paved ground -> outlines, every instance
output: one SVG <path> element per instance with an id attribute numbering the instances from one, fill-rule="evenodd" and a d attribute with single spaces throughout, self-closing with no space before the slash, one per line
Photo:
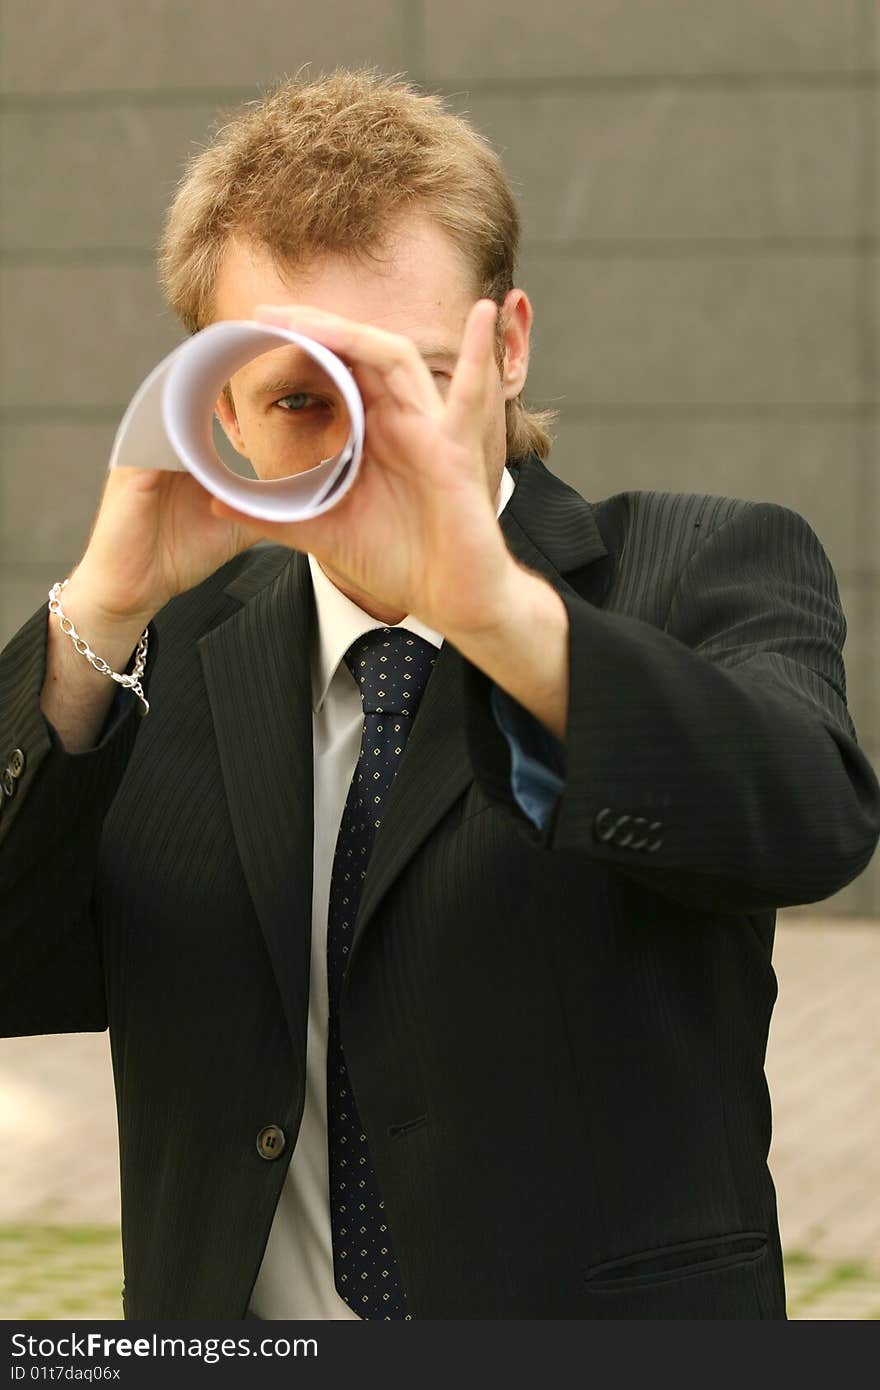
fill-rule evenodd
<path id="1" fill-rule="evenodd" d="M 834 1261 L 863 1262 L 880 1273 L 880 920 L 798 921 L 793 914 L 782 915 L 773 958 L 780 988 L 768 1047 L 767 1072 L 773 1104 L 774 1137 L 769 1160 L 777 1189 L 782 1236 L 786 1251 Z"/>
<path id="2" fill-rule="evenodd" d="M 766 1069 L 774 1105 L 774 1139 L 769 1162 L 777 1188 L 792 1319 L 880 1319 L 880 1012 L 876 999 L 880 978 L 880 920 L 819 920 L 780 915 L 775 961 L 780 987 Z M 120 1318 L 119 1179 L 114 1097 L 107 1034 L 80 1034 L 54 1037 L 0 1040 L 0 1317 Z"/>

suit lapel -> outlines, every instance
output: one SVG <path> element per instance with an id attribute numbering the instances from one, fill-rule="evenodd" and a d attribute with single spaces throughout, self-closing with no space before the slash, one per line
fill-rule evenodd
<path id="1" fill-rule="evenodd" d="M 474 779 L 467 742 L 462 673 L 464 659 L 453 645 L 444 641 L 417 711 L 400 766 L 388 794 L 382 824 L 374 840 L 361 893 L 347 972 L 353 970 L 356 953 L 385 894 L 446 812 Z M 607 567 L 593 564 L 608 555 L 589 503 L 545 468 L 536 457 L 524 461 L 514 493 L 498 520 L 509 549 L 525 566 L 544 575 L 556 589 L 598 600 L 607 577 Z M 576 592 L 562 577 L 559 567 L 572 571 L 591 568 Z"/>
<path id="2" fill-rule="evenodd" d="M 255 553 L 255 559 L 225 591 L 242 602 L 242 608 L 198 641 L 213 719 L 229 809 L 241 863 L 278 982 L 289 1029 L 299 1055 L 305 1057 L 312 906 L 313 850 L 313 755 L 310 654 L 314 617 L 311 579 L 305 554 L 273 550 Z"/>

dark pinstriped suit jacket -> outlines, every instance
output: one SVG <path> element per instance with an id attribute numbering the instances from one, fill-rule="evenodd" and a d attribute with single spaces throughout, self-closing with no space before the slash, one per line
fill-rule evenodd
<path id="1" fill-rule="evenodd" d="M 525 817 L 510 791 L 508 745 L 490 710 L 491 681 L 444 642 L 414 724 L 366 876 L 342 1004 L 342 1037 L 415 1318 L 784 1318 L 785 1310 L 774 1190 L 766 1165 L 771 1120 L 762 1064 L 776 984 L 771 962 L 775 907 L 821 899 L 848 883 L 868 862 L 880 832 L 880 790 L 847 716 L 841 648 L 845 629 L 833 573 L 812 530 L 790 510 L 718 497 L 626 492 L 592 506 L 532 456 L 499 523 L 513 554 L 559 589 L 570 619 L 570 689 L 564 790 L 542 830 Z M 127 1317 L 133 1318 L 244 1317 L 301 1117 L 305 1062 L 313 826 L 309 645 L 314 614 L 306 556 L 273 547 L 249 551 L 164 609 L 153 623 L 146 720 L 132 707 L 89 754 L 66 755 L 39 712 L 46 616 L 37 612 L 0 657 L 0 754 L 21 747 L 27 765 L 0 819 L 3 964 L 0 1018 L 5 1035 L 110 1028 L 119 1118 Z M 270 1122 L 283 1128 L 288 1144 L 274 1162 L 261 1157 L 255 1137 Z"/>

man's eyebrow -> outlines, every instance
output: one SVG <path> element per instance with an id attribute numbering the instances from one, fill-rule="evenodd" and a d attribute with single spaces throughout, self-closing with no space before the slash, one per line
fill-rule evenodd
<path id="1" fill-rule="evenodd" d="M 289 373 L 260 382 L 253 387 L 255 394 L 264 395 L 286 392 L 292 393 L 303 391 L 307 385 L 311 385 L 309 364 L 304 364 L 301 373 Z M 447 345 L 438 343 L 430 343 L 418 347 L 419 354 L 425 360 L 441 361 L 453 365 L 457 362 L 458 352 Z M 323 370 L 315 364 L 314 370 L 323 376 Z"/>
<path id="2" fill-rule="evenodd" d="M 423 359 L 435 359 L 447 361 L 453 363 L 457 361 L 458 355 L 457 351 L 449 348 L 447 345 L 439 344 L 427 344 L 418 347 L 418 350 Z"/>
<path id="3" fill-rule="evenodd" d="M 297 380 L 290 375 L 281 376 L 260 383 L 254 388 L 257 394 L 272 394 L 285 391 L 289 393 L 302 392 L 308 382 L 308 374 L 304 371 L 301 377 Z"/>

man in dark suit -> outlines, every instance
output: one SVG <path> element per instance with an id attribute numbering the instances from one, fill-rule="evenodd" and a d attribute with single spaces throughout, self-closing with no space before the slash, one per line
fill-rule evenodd
<path id="1" fill-rule="evenodd" d="M 771 963 L 775 908 L 828 896 L 862 871 L 880 835 L 880 788 L 847 715 L 842 649 L 845 626 L 834 576 L 814 532 L 788 509 L 718 497 L 629 492 L 592 505 L 511 439 L 509 406 L 525 383 L 531 309 L 521 289 L 478 299 L 457 245 L 437 219 L 408 209 L 384 227 L 377 264 L 325 250 L 285 276 L 255 241 L 229 245 L 213 286 L 212 314 L 279 321 L 319 339 L 349 362 L 365 400 L 367 431 L 363 474 L 339 505 L 307 524 L 260 526 L 212 501 L 187 474 L 111 474 L 87 551 L 59 597 L 76 630 L 119 673 L 147 630 L 142 692 L 121 694 L 41 609 L 0 655 L 0 752 L 8 754 L 0 832 L 4 970 L 0 1017 L 5 1035 L 110 1028 L 119 1118 L 127 1317 L 784 1318 L 785 1308 L 763 1061 L 776 984 Z M 216 408 L 230 437 L 265 479 L 311 465 L 338 424 L 337 401 L 308 377 L 301 354 L 280 348 L 271 391 L 258 361 L 236 374 Z"/>

